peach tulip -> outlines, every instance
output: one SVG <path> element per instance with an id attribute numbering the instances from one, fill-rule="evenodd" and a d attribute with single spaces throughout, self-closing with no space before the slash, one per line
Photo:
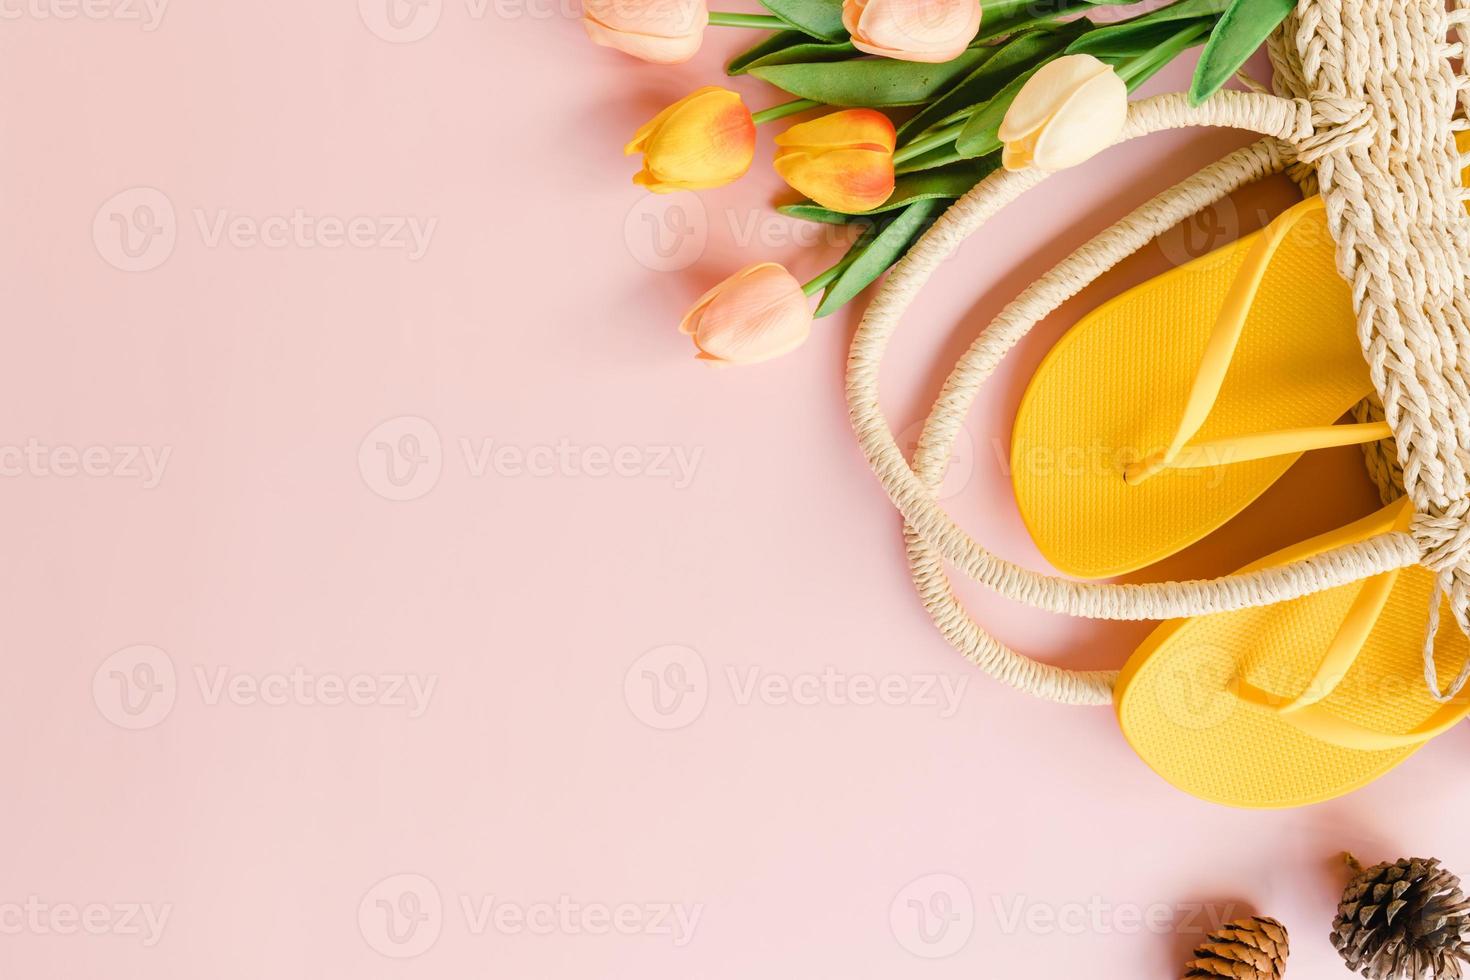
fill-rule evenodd
<path id="1" fill-rule="evenodd" d="M 639 130 L 625 148 L 625 154 L 644 153 L 644 166 L 633 181 L 657 193 L 713 188 L 736 181 L 748 171 L 754 159 L 756 132 L 751 114 L 735 92 L 712 86 L 699 89 L 665 109 Z"/>
<path id="2" fill-rule="evenodd" d="M 681 322 L 679 331 L 692 337 L 698 350 L 697 359 L 720 364 L 751 364 L 781 356 L 799 347 L 809 336 L 813 317 L 801 285 L 786 269 L 777 263 L 766 262 L 747 267 L 717 285 L 702 296 Z"/>
<path id="3" fill-rule="evenodd" d="M 1032 167 L 1045 171 L 1057 171 L 1081 163 L 1114 143 L 1125 124 L 1128 110 L 1127 86 L 1111 66 L 1089 54 L 1063 56 L 1043 66 L 1025 83 L 1008 110 L 997 134 L 1004 145 L 1002 163 L 1007 170 L 1022 170 Z"/>
<path id="4" fill-rule="evenodd" d="M 854 46 L 863 52 L 899 60 L 936 63 L 949 61 L 959 56 L 978 34 L 982 17 L 980 0 L 843 0 L 842 20 Z"/>
<path id="5" fill-rule="evenodd" d="M 659 64 L 678 64 L 690 60 L 699 50 L 709 19 L 706 0 L 584 0 L 583 25 L 589 37 L 597 44 L 619 50 L 648 62 Z"/>
<path id="6" fill-rule="evenodd" d="M 896 140 L 895 128 L 887 116 L 873 109 L 848 109 L 793 126 L 776 138 L 775 169 L 788 184 L 824 207 L 838 212 L 855 213 L 872 210 L 887 201 L 895 188 L 894 155 Z"/>

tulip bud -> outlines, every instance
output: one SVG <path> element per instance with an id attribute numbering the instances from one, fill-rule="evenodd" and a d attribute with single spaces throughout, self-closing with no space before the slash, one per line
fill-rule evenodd
<path id="1" fill-rule="evenodd" d="M 714 188 L 736 181 L 749 170 L 754 158 L 756 134 L 753 117 L 735 92 L 712 86 L 699 89 L 665 109 L 639 130 L 625 148 L 625 154 L 644 153 L 644 169 L 634 176 L 634 182 L 656 193 Z"/>
<path id="2" fill-rule="evenodd" d="M 1023 85 L 1007 112 L 997 134 L 1004 145 L 1002 163 L 1007 170 L 1022 170 L 1032 167 L 1045 171 L 1057 171 L 1081 163 L 1114 143 L 1125 124 L 1128 110 L 1128 87 L 1109 65 L 1086 53 L 1061 57 L 1043 66 Z"/>
<path id="3" fill-rule="evenodd" d="M 775 358 L 799 347 L 809 335 L 813 317 L 801 285 L 785 268 L 776 263 L 766 262 L 747 267 L 719 284 L 702 296 L 681 322 L 680 331 L 692 337 L 698 350 L 697 359 L 722 364 L 751 364 Z"/>
<path id="4" fill-rule="evenodd" d="M 980 0 L 843 0 L 842 20 L 854 46 L 864 52 L 898 60 L 935 63 L 946 62 L 958 57 L 978 34 L 982 17 Z"/>
<path id="5" fill-rule="evenodd" d="M 829 114 L 817 119 L 793 126 L 776 138 L 775 169 L 788 184 L 825 208 L 846 213 L 859 213 L 879 207 L 892 195 L 895 185 L 893 154 L 897 137 L 893 124 L 883 113 L 870 109 L 850 109 Z"/>
<path id="6" fill-rule="evenodd" d="M 706 0 L 584 0 L 583 25 L 590 39 L 600 45 L 616 49 L 648 62 L 659 64 L 677 64 L 690 60 L 699 50 L 709 19 Z"/>

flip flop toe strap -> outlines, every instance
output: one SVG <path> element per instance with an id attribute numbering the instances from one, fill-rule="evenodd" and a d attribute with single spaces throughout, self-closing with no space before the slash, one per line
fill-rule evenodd
<path id="1" fill-rule="evenodd" d="M 1456 697 L 1458 687 L 1451 693 L 1440 696 L 1431 674 L 1431 688 L 1442 705 L 1419 724 L 1405 732 L 1394 733 L 1368 728 L 1339 716 L 1323 703 L 1343 682 L 1363 650 L 1393 593 L 1400 571 L 1394 570 L 1365 579 L 1311 678 L 1295 697 L 1284 698 L 1248 681 L 1242 673 L 1231 681 L 1230 690 L 1241 701 L 1267 712 L 1306 735 L 1343 748 L 1364 751 L 1380 751 L 1420 745 L 1461 721 L 1470 709 L 1470 704 Z M 1400 500 L 1397 507 L 1384 510 L 1393 528 L 1402 529 L 1409 525 L 1411 512 L 1408 500 Z M 1433 639 L 1431 634 L 1427 664 L 1433 665 Z M 1380 678 L 1382 683 L 1403 683 L 1403 678 Z M 1434 599 L 1436 613 L 1440 599 L 1437 578 Z"/>
<path id="2" fill-rule="evenodd" d="M 1419 745 L 1446 731 L 1465 718 L 1466 706 L 1459 703 L 1445 703 L 1414 729 L 1401 733 L 1388 733 L 1364 727 L 1334 714 L 1321 705 L 1313 705 L 1286 714 L 1270 704 L 1271 695 L 1241 682 L 1236 693 L 1242 700 L 1274 713 L 1281 719 L 1304 734 L 1339 747 L 1361 751 L 1382 751 Z"/>
<path id="3" fill-rule="evenodd" d="M 1227 294 L 1210 335 L 1179 424 L 1171 443 L 1164 449 L 1127 465 L 1123 479 L 1134 486 L 1167 469 L 1212 467 L 1325 448 L 1373 442 L 1391 437 L 1392 431 L 1386 422 L 1322 426 L 1272 431 L 1191 444 L 1191 440 L 1205 423 L 1217 400 L 1254 301 L 1274 255 L 1300 220 L 1325 208 L 1321 197 L 1311 197 L 1289 209 L 1267 226 L 1246 255 Z"/>

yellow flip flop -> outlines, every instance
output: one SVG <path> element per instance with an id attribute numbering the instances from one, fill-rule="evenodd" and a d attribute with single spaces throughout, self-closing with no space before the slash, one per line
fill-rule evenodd
<path id="1" fill-rule="evenodd" d="M 1470 688 L 1445 703 L 1430 696 L 1422 656 L 1434 574 L 1416 565 L 1276 605 L 1165 622 L 1144 642 L 1123 668 L 1113 696 L 1124 736 L 1144 761 L 1171 784 L 1201 799 L 1257 809 L 1298 806 L 1334 798 L 1373 781 L 1470 713 Z M 1410 524 L 1413 508 L 1403 499 L 1349 526 L 1283 550 L 1243 570 L 1277 566 Z M 1470 655 L 1470 642 L 1459 629 L 1444 629 L 1435 638 L 1435 663 L 1440 676 L 1457 673 Z"/>
<path id="2" fill-rule="evenodd" d="M 1312 197 L 1287 210 L 1268 227 L 1136 287 L 1097 308 L 1069 331 L 1039 366 L 1020 404 L 1013 432 L 1011 463 L 1015 493 L 1023 520 L 1044 557 L 1062 572 L 1081 578 L 1106 578 L 1130 572 L 1168 557 L 1208 535 L 1253 502 L 1307 450 L 1386 438 L 1388 427 L 1332 424 L 1373 389 L 1359 342 L 1349 289 L 1334 268 L 1334 251 L 1321 198 Z"/>

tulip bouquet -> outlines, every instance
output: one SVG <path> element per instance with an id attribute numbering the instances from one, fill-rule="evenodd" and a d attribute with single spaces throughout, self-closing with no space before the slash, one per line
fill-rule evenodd
<path id="1" fill-rule="evenodd" d="M 586 0 L 583 23 L 593 41 L 655 63 L 675 64 L 693 57 L 710 25 L 765 30 L 769 35 L 728 63 L 727 74 L 757 77 L 795 98 L 752 113 L 736 92 L 716 86 L 703 87 L 665 109 L 636 132 L 625 151 L 644 157 L 634 181 L 656 193 L 709 189 L 745 176 L 755 160 L 756 127 L 799 114 L 823 112 L 776 135 L 775 171 L 804 198 L 778 209 L 795 218 L 859 228 L 842 260 L 803 285 L 778 264 L 761 261 L 738 272 L 703 295 L 681 323 L 704 361 L 741 364 L 771 359 L 801 346 L 816 318 L 840 309 L 900 259 L 941 211 L 996 168 L 1057 170 L 1079 163 L 1113 143 L 1126 118 L 1128 94 L 1186 50 L 1203 45 L 1190 96 L 1200 102 L 1226 83 L 1293 6 L 1293 0 L 1175 0 L 1138 15 L 1101 22 L 1088 15 L 1100 7 L 1127 7 L 1137 0 L 761 0 L 765 14 L 711 12 L 703 0 Z M 823 294 L 813 312 L 806 297 Z"/>

